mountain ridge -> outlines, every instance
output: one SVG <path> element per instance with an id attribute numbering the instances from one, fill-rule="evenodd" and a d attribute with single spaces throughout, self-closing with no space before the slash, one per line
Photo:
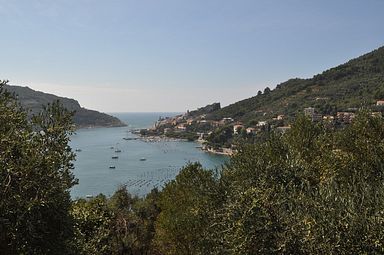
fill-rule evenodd
<path id="1" fill-rule="evenodd" d="M 257 95 L 242 100 L 229 105 L 211 113 L 206 117 L 217 120 L 226 117 L 232 117 L 241 121 L 259 120 L 265 118 L 270 118 L 274 115 L 281 114 L 288 116 L 293 117 L 305 107 L 314 107 L 321 113 L 328 114 L 341 110 L 374 104 L 376 100 L 384 99 L 384 47 L 380 47 L 372 51 L 350 60 L 345 63 L 329 69 L 315 75 L 311 78 L 302 79 L 300 78 L 293 78 L 279 84 L 272 90 L 267 87 L 263 92 L 259 91 Z"/>
<path id="2" fill-rule="evenodd" d="M 40 112 L 43 108 L 43 106 L 58 100 L 62 103 L 64 107 L 70 111 L 75 111 L 73 119 L 76 128 L 105 127 L 116 127 L 125 126 L 127 125 L 117 118 L 113 116 L 93 110 L 87 109 L 81 106 L 77 100 L 70 98 L 62 97 L 52 94 L 34 90 L 26 86 L 10 85 L 5 85 L 5 89 L 10 92 L 15 94 L 17 99 L 23 107 L 31 111 L 30 114 L 36 114 Z"/>

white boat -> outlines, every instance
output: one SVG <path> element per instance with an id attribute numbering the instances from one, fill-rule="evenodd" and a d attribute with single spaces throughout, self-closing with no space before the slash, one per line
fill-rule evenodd
<path id="1" fill-rule="evenodd" d="M 141 159 L 140 157 L 140 161 L 146 161 L 146 158 L 142 157 Z"/>
<path id="2" fill-rule="evenodd" d="M 121 151 L 118 147 L 118 142 L 115 147 L 115 151 L 116 153 L 120 153 Z"/>

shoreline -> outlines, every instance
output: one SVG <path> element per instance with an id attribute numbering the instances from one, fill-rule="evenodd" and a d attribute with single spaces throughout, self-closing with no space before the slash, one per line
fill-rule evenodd
<path id="1" fill-rule="evenodd" d="M 222 155 L 227 156 L 229 157 L 233 155 L 235 151 L 229 148 L 224 148 L 220 147 L 219 149 L 214 149 L 204 144 L 207 141 L 203 139 L 200 139 L 196 140 L 196 142 L 201 144 L 200 149 L 205 152 L 217 155 Z"/>
<path id="2" fill-rule="evenodd" d="M 177 138 L 167 137 L 163 135 L 159 136 L 145 136 L 137 134 L 135 134 L 139 136 L 134 140 L 140 140 L 144 142 L 194 142 L 202 145 L 200 146 L 196 146 L 196 148 L 206 153 L 218 155 L 228 156 L 228 157 L 232 156 L 234 153 L 233 149 L 227 148 L 214 149 L 212 148 L 207 148 L 207 146 L 203 144 L 206 140 L 200 140 L 200 139 L 192 141 L 190 141 L 187 139 Z"/>
<path id="3" fill-rule="evenodd" d="M 115 128 L 122 127 L 126 127 L 129 125 L 124 124 L 122 125 L 104 125 L 106 126 L 100 125 L 79 125 L 81 126 L 75 125 L 75 130 L 88 129 L 106 128 Z"/>
<path id="4" fill-rule="evenodd" d="M 225 148 L 222 148 L 222 151 L 217 150 L 213 149 L 201 148 L 201 150 L 207 153 L 209 153 L 217 155 L 221 155 L 228 156 L 228 157 L 233 156 L 234 152 L 233 150 Z"/>
<path id="5" fill-rule="evenodd" d="M 138 139 L 136 140 L 140 140 L 146 142 L 190 142 L 186 139 L 178 138 L 174 138 L 162 136 L 146 136 L 138 135 Z"/>
<path id="6" fill-rule="evenodd" d="M 139 140 L 145 142 L 151 143 L 162 142 L 194 142 L 202 145 L 200 146 L 195 147 L 206 153 L 218 155 L 228 156 L 228 157 L 232 156 L 234 153 L 233 149 L 226 148 L 215 149 L 211 148 L 206 148 L 206 145 L 202 144 L 206 141 L 198 139 L 193 141 L 189 141 L 188 139 L 178 138 L 167 137 L 163 135 L 157 136 L 154 135 L 148 136 L 141 135 L 133 130 L 129 131 L 133 134 L 137 136 L 138 137 L 126 139 L 127 138 L 121 138 L 124 140 Z M 86 126 L 76 127 L 75 130 L 76 131 L 84 129 L 85 130 L 101 128 L 112 128 L 125 127 L 128 125 L 116 126 L 98 126 L 94 125 L 96 126 Z"/>

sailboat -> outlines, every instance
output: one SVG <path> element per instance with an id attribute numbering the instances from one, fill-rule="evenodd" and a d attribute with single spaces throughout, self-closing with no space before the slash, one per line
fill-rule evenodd
<path id="1" fill-rule="evenodd" d="M 128 135 L 129 131 L 127 129 L 126 133 L 126 137 L 123 137 L 124 140 L 129 140 L 129 136 Z"/>
<path id="2" fill-rule="evenodd" d="M 118 147 L 118 142 L 115 147 L 115 151 L 116 153 L 120 153 L 121 151 Z"/>

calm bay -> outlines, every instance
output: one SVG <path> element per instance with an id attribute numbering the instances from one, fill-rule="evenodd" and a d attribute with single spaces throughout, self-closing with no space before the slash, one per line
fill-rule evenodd
<path id="1" fill-rule="evenodd" d="M 142 196 L 146 194 L 155 187 L 161 188 L 169 181 L 175 178 L 180 169 L 189 162 L 200 162 L 205 168 L 212 169 L 219 168 L 229 159 L 225 156 L 209 154 L 198 148 L 200 144 L 195 142 L 175 141 L 161 141 L 151 142 L 140 140 L 133 140 L 138 137 L 129 130 L 151 127 L 160 116 L 173 116 L 178 113 L 117 113 L 113 115 L 119 118 L 129 126 L 125 127 L 81 129 L 76 131 L 76 135 L 72 135 L 70 144 L 73 150 L 77 150 L 74 173 L 79 182 L 71 191 L 72 198 L 84 197 L 88 195 L 94 196 L 101 193 L 109 196 L 113 194 L 120 185 L 126 185 L 129 192 L 135 195 Z"/>

